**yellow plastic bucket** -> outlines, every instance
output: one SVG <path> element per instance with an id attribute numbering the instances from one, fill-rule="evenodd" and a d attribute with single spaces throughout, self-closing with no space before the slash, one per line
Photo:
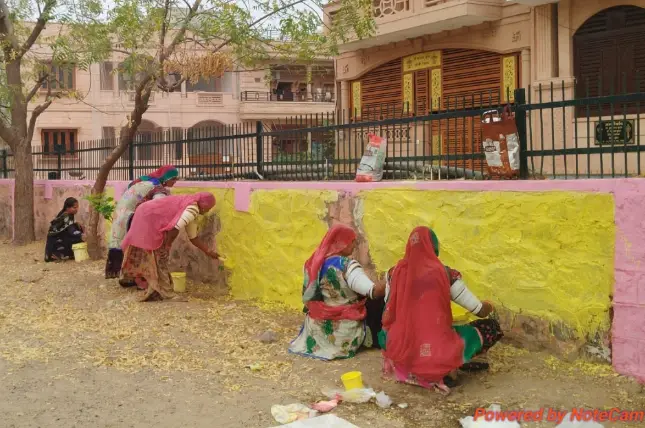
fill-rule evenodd
<path id="1" fill-rule="evenodd" d="M 342 375 L 341 379 L 346 390 L 349 391 L 355 389 L 360 389 L 364 388 L 362 378 L 362 373 L 358 371 L 351 371 L 353 372 L 348 372 Z"/>
<path id="2" fill-rule="evenodd" d="M 174 291 L 178 293 L 182 293 L 186 291 L 186 273 L 182 272 L 172 272 L 171 275 L 173 282 L 173 287 Z"/>
<path id="3" fill-rule="evenodd" d="M 72 245 L 72 249 L 74 254 L 75 261 L 77 262 L 81 262 L 89 259 L 89 255 L 87 249 L 87 243 L 78 243 Z"/>

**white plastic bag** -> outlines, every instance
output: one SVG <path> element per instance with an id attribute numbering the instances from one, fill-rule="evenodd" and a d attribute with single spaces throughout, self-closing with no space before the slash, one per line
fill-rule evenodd
<path id="1" fill-rule="evenodd" d="M 369 402 L 372 398 L 376 397 L 375 391 L 371 388 L 363 388 L 361 389 L 354 389 L 349 391 L 330 389 L 323 389 L 322 393 L 330 399 L 334 399 L 338 398 L 342 401 L 355 404 L 360 404 Z"/>
<path id="2" fill-rule="evenodd" d="M 356 182 L 373 182 L 382 180 L 385 161 L 387 150 L 387 143 L 386 139 L 373 134 L 368 134 L 368 143 L 356 173 Z"/>
<path id="3" fill-rule="evenodd" d="M 393 403 L 390 397 L 383 391 L 380 391 L 376 396 L 376 404 L 380 407 L 384 409 L 388 409 Z"/>
<path id="4" fill-rule="evenodd" d="M 273 405 L 271 408 L 271 414 L 278 423 L 285 424 L 300 420 L 308 419 L 316 416 L 317 412 L 302 404 L 296 403 L 295 404 L 285 405 Z"/>
<path id="5" fill-rule="evenodd" d="M 515 421 L 486 421 L 484 417 L 480 417 L 475 421 L 473 416 L 468 416 L 458 420 L 463 428 L 519 428 L 520 424 Z M 501 412 L 501 407 L 495 404 L 490 406 L 487 410 L 494 412 Z"/>

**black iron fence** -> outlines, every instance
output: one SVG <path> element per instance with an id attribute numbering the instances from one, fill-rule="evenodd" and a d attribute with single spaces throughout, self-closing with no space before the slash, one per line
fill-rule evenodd
<path id="1" fill-rule="evenodd" d="M 384 179 L 489 179 L 481 136 L 482 114 L 492 109 L 500 110 L 509 103 L 500 101 L 510 99 L 520 140 L 520 167 L 522 179 L 560 178 L 625 177 L 641 175 L 642 152 L 641 145 L 641 104 L 645 102 L 645 92 L 580 97 L 575 92 L 575 84 L 561 83 L 516 90 L 513 94 L 475 94 L 448 97 L 433 104 L 430 111 L 417 104 L 412 112 L 408 105 L 389 106 L 335 114 L 299 116 L 277 121 L 261 121 L 204 129 L 175 129 L 158 133 L 141 133 L 112 169 L 109 180 L 130 180 L 165 164 L 176 164 L 184 180 L 352 180 L 365 148 L 368 134 L 374 133 L 388 138 Z M 102 163 L 118 143 L 118 139 L 76 142 L 60 138 L 56 144 L 34 147 L 32 156 L 36 178 L 63 179 L 94 179 Z M 15 174 L 14 157 L 4 150 L 0 155 L 0 177 L 11 178 Z"/>

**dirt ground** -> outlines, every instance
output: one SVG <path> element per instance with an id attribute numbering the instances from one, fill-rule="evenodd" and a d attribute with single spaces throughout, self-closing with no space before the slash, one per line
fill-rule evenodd
<path id="1" fill-rule="evenodd" d="M 546 354 L 530 353 L 503 343 L 490 352 L 491 371 L 483 374 L 461 376 L 462 383 L 448 398 L 419 388 L 382 381 L 379 352 L 362 352 L 355 359 L 329 363 L 289 355 L 286 351 L 289 341 L 297 334 L 302 316 L 297 312 L 227 299 L 227 291 L 205 285 L 189 284 L 189 303 L 137 303 L 138 292 L 121 288 L 116 282 L 103 279 L 103 262 L 44 264 L 42 243 L 20 249 L 3 242 L 0 246 L 0 427 L 250 427 L 267 428 L 277 425 L 269 412 L 273 404 L 310 403 L 324 398 L 321 388 L 340 386 L 339 375 L 348 370 L 362 370 L 365 382 L 378 391 L 385 390 L 396 403 L 409 403 L 409 407 L 383 410 L 372 403 L 360 405 L 341 404 L 334 412 L 360 427 L 460 427 L 458 419 L 494 402 L 508 410 L 575 407 L 598 408 L 645 409 L 645 398 L 640 385 L 613 372 L 610 366 L 579 361 L 568 364 Z M 269 330 L 278 334 L 277 343 L 263 344 L 256 337 Z M 605 423 L 606 427 L 627 425 Z"/>

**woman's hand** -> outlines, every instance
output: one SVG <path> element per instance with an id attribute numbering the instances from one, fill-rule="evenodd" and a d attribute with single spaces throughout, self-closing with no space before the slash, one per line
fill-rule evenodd
<path id="1" fill-rule="evenodd" d="M 206 253 L 206 254 L 210 257 L 216 260 L 218 260 L 220 256 L 219 255 L 216 251 L 210 250 Z"/>
<path id="2" fill-rule="evenodd" d="M 383 281 L 379 281 L 375 283 L 374 284 L 374 285 L 371 296 L 372 299 L 377 299 L 381 298 L 385 296 L 386 286 L 385 282 Z"/>
<path id="3" fill-rule="evenodd" d="M 489 301 L 483 301 L 482 303 L 482 307 L 477 316 L 481 318 L 485 318 L 489 316 L 494 310 L 494 308 L 493 304 Z"/>

